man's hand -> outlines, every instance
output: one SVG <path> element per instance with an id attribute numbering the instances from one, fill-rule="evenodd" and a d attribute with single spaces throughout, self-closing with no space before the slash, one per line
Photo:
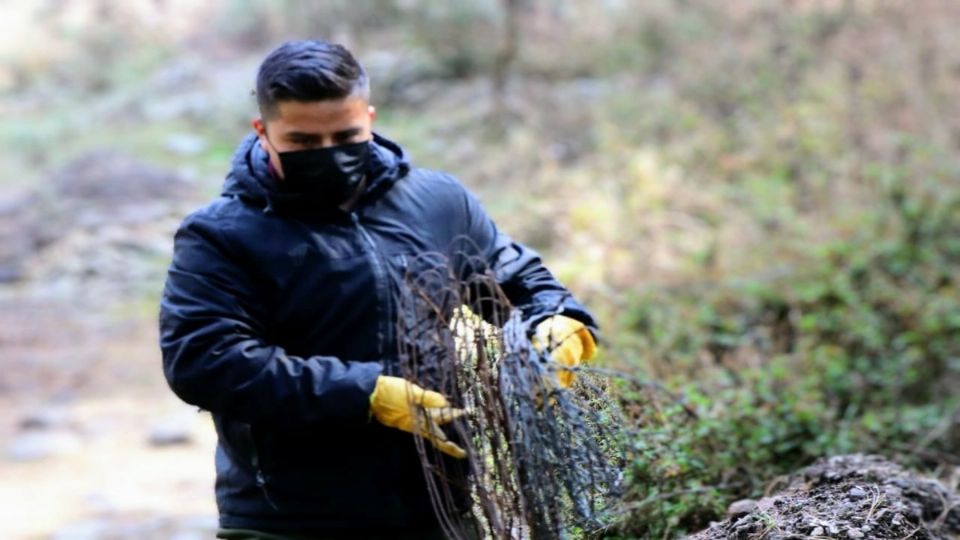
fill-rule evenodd
<path id="1" fill-rule="evenodd" d="M 449 440 L 439 426 L 455 419 L 465 412 L 461 409 L 451 408 L 445 397 L 437 392 L 426 390 L 402 378 L 389 376 L 379 376 L 374 390 L 370 397 L 371 411 L 374 417 L 384 425 L 412 433 L 418 433 L 432 443 L 439 451 L 456 458 L 466 458 L 466 452 L 459 446 Z"/>
<path id="2" fill-rule="evenodd" d="M 582 361 L 591 359 L 596 354 L 596 343 L 591 333 L 583 323 L 574 319 L 561 315 L 556 315 L 543 321 L 537 325 L 532 341 L 533 346 L 539 351 L 549 351 L 552 360 L 563 366 L 572 368 L 578 366 Z M 560 387 L 569 389 L 575 378 L 575 373 L 568 369 L 560 368 L 557 373 L 557 381 Z"/>

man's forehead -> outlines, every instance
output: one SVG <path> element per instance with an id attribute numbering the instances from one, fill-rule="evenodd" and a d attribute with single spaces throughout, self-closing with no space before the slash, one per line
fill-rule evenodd
<path id="1" fill-rule="evenodd" d="M 313 101 L 282 101 L 277 104 L 277 111 L 272 120 L 277 120 L 288 123 L 293 122 L 326 122 L 368 117 L 369 104 L 361 97 L 352 96 L 344 99 Z"/>

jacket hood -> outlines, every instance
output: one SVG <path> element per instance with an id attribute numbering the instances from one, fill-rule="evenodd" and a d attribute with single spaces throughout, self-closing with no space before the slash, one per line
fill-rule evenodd
<path id="1" fill-rule="evenodd" d="M 262 208 L 266 211 L 287 212 L 305 211 L 316 212 L 318 208 L 324 208 L 323 201 L 313 200 L 303 194 L 285 191 L 270 170 L 268 154 L 262 149 L 255 133 L 250 133 L 242 140 L 233 157 L 231 169 L 226 178 L 222 190 L 222 195 L 239 198 L 251 205 Z M 407 175 L 410 169 L 410 165 L 401 147 L 392 141 L 374 132 L 367 171 L 367 184 L 363 195 L 360 200 L 361 204 L 375 198 L 391 188 L 394 183 Z"/>

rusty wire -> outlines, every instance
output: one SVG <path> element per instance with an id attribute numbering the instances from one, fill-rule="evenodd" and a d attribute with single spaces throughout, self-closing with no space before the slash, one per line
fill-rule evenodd
<path id="1" fill-rule="evenodd" d="M 456 538 L 533 539 L 587 538 L 609 525 L 620 497 L 626 460 L 624 423 L 607 377 L 581 368 L 572 389 L 558 388 L 548 349 L 540 352 L 529 343 L 530 330 L 497 284 L 495 276 L 481 264 L 464 256 L 452 262 L 434 253 L 409 260 L 396 289 L 399 353 L 402 376 L 421 386 L 443 393 L 454 406 L 468 410 L 467 414 L 444 428 L 449 437 L 468 451 L 467 459 L 458 460 L 444 456 L 418 436 L 417 443 L 434 510 L 449 538 Z"/>

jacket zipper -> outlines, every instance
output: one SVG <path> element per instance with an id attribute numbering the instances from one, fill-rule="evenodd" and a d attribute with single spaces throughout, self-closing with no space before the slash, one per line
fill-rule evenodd
<path id="1" fill-rule="evenodd" d="M 253 425 L 248 425 L 245 431 L 245 435 L 250 444 L 251 451 L 250 462 L 255 472 L 255 482 L 258 488 L 260 488 L 268 504 L 275 510 L 280 510 L 269 495 L 267 484 L 269 479 L 264 472 L 261 466 L 260 460 L 260 456 L 256 440 L 253 433 Z"/>
<path id="2" fill-rule="evenodd" d="M 360 221 L 359 215 L 355 212 L 351 212 L 351 218 L 361 238 L 368 248 L 368 256 L 373 270 L 378 302 L 377 309 L 379 313 L 378 330 L 378 354 L 383 357 L 387 340 L 390 334 L 388 320 L 390 316 L 390 302 L 387 276 L 384 264 L 375 241 Z"/>

